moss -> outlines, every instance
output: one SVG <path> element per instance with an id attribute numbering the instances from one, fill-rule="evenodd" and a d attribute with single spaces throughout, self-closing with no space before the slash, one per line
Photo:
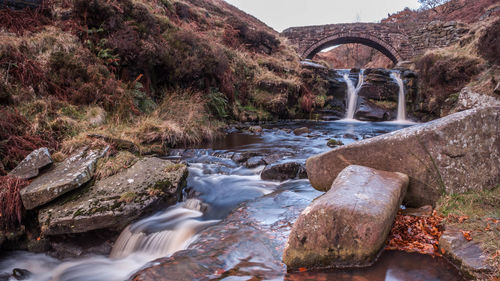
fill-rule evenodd
<path id="1" fill-rule="evenodd" d="M 344 145 L 344 143 L 342 141 L 334 139 L 329 139 L 327 143 L 327 146 L 332 147 L 334 147 Z"/>
<path id="2" fill-rule="evenodd" d="M 133 201 L 137 198 L 137 194 L 135 192 L 129 191 L 130 192 L 126 192 L 122 194 L 121 195 L 119 201 L 120 202 L 122 202 L 129 203 Z"/>
<path id="3" fill-rule="evenodd" d="M 183 164 L 177 163 L 179 164 L 174 164 L 165 168 L 165 172 L 168 173 L 179 170 L 180 169 L 185 167 L 185 165 Z"/>
<path id="4" fill-rule="evenodd" d="M 371 100 L 368 100 L 377 106 L 381 108 L 389 110 L 396 109 L 397 107 L 397 102 L 390 101 L 386 100 L 379 100 L 369 99 Z"/>

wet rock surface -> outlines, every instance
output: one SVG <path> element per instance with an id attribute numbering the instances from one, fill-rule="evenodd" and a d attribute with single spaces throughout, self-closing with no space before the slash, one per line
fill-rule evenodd
<path id="1" fill-rule="evenodd" d="M 358 103 L 359 103 L 358 107 L 354 115 L 355 119 L 363 121 L 387 121 L 394 118 L 396 115 L 393 110 L 386 109 L 381 107 L 370 101 L 364 97 L 359 97 Z"/>
<path id="2" fill-rule="evenodd" d="M 265 167 L 261 174 L 261 178 L 265 180 L 275 180 L 282 181 L 290 179 L 303 178 L 307 178 L 307 176 L 304 165 L 296 162 L 286 162 L 288 163 L 273 164 Z"/>
<path id="3" fill-rule="evenodd" d="M 492 271 L 487 262 L 488 256 L 481 248 L 479 244 L 473 241 L 467 241 L 464 237 L 463 233 L 459 230 L 454 228 L 449 228 L 441 236 L 439 242 L 440 248 L 444 250 L 444 255 L 452 261 L 466 277 L 474 279 L 487 279 L 486 275 Z"/>
<path id="4" fill-rule="evenodd" d="M 444 191 L 449 193 L 488 189 L 494 187 L 500 180 L 500 148 L 499 141 L 500 107 L 488 107 L 461 112 L 424 124 L 415 126 L 366 140 L 336 148 L 328 152 L 309 158 L 306 163 L 307 172 L 310 182 L 317 190 L 327 191 L 335 178 L 342 169 L 352 164 L 362 165 L 382 170 L 402 172 L 410 176 L 410 184 L 405 201 L 410 206 L 433 205 Z"/>
<path id="5" fill-rule="evenodd" d="M 302 267 L 310 268 L 347 267 L 369 266 L 375 261 L 388 235 L 397 212 L 405 194 L 408 183 L 408 178 L 405 174 L 381 171 L 361 166 L 352 165 L 344 169 L 338 176 L 328 192 L 314 200 L 301 214 L 293 226 L 282 258 L 290 271 Z"/>
<path id="6" fill-rule="evenodd" d="M 49 170 L 42 175 L 38 177 L 29 185 L 20 191 L 24 207 L 29 210 L 45 204 L 61 196 L 66 193 L 78 188 L 90 181 L 94 174 L 97 160 L 107 151 L 107 148 L 102 150 L 94 150 L 86 148 L 82 148 L 62 162 L 55 165 Z"/>
<path id="7" fill-rule="evenodd" d="M 71 194 L 70 198 L 63 198 L 63 202 L 57 202 L 40 210 L 38 218 L 43 234 L 50 235 L 85 232 L 96 229 L 109 228 L 118 229 L 123 227 L 143 214 L 149 212 L 155 207 L 173 204 L 178 200 L 187 172 L 186 166 L 182 164 L 175 164 L 167 160 L 162 160 L 158 158 L 145 158 L 140 160 L 130 168 L 115 175 L 98 182 L 77 194 Z"/>
<path id="8" fill-rule="evenodd" d="M 24 160 L 19 163 L 19 165 L 10 172 L 9 175 L 17 177 L 25 180 L 33 178 L 39 175 L 39 170 L 53 163 L 50 153 L 47 148 L 42 148 L 35 150 L 28 155 Z"/>

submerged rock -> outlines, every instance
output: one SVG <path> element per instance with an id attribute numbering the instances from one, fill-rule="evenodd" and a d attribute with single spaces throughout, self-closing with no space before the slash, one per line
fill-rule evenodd
<path id="1" fill-rule="evenodd" d="M 374 262 L 383 246 L 388 235 L 397 212 L 405 194 L 409 179 L 405 174 L 375 170 L 367 167 L 351 165 L 344 169 L 337 177 L 329 191 L 316 199 L 303 211 L 293 226 L 282 258 L 290 271 L 300 267 L 313 268 L 369 266 Z"/>
<path id="2" fill-rule="evenodd" d="M 103 150 L 94 150 L 86 148 L 82 148 L 62 162 L 57 164 L 51 169 L 41 176 L 37 178 L 29 185 L 20 191 L 22 201 L 25 208 L 30 210 L 47 203 L 70 191 L 78 188 L 89 181 L 94 175 L 97 160 L 107 151 L 107 148 Z"/>
<path id="3" fill-rule="evenodd" d="M 25 180 L 30 179 L 35 177 L 39 175 L 39 170 L 53 163 L 50 153 L 47 148 L 42 148 L 35 150 L 28 155 L 24 160 L 20 162 L 18 166 L 12 170 L 9 174 L 10 176 L 14 176 Z"/>
<path id="4" fill-rule="evenodd" d="M 249 168 L 254 168 L 265 164 L 265 161 L 264 161 L 262 156 L 255 156 L 250 158 L 245 162 L 245 166 Z"/>
<path id="5" fill-rule="evenodd" d="M 457 229 L 447 229 L 441 236 L 439 240 L 439 244 L 446 257 L 459 268 L 459 269 L 466 277 L 476 279 L 488 279 L 486 274 L 491 273 L 492 269 L 487 263 L 488 255 L 483 251 L 478 243 L 471 241 L 467 241 L 461 231 Z"/>
<path id="6" fill-rule="evenodd" d="M 290 179 L 301 178 L 307 178 L 307 174 L 306 174 L 304 166 L 302 164 L 295 162 L 288 162 L 284 163 L 269 165 L 265 167 L 261 174 L 261 178 L 264 180 L 277 180 L 282 181 Z"/>
<path id="7" fill-rule="evenodd" d="M 410 176 L 410 184 L 405 201 L 410 207 L 434 204 L 443 192 L 454 193 L 493 188 L 500 180 L 500 148 L 499 141 L 500 107 L 487 107 L 461 112 L 424 124 L 411 127 L 362 141 L 336 148 L 328 152 L 309 158 L 306 163 L 307 173 L 311 184 L 318 190 L 325 191 L 329 189 L 333 181 L 341 170 L 351 164 L 362 165 L 382 170 L 402 172 Z"/>
<path id="8" fill-rule="evenodd" d="M 146 212 L 150 211 L 160 204 L 167 205 L 175 203 L 179 198 L 187 173 L 187 167 L 182 164 L 175 164 L 170 161 L 157 158 L 145 158 L 140 160 L 130 168 L 115 175 L 98 182 L 93 186 L 81 192 L 63 200 L 62 203 L 55 203 L 40 210 L 38 219 L 43 234 L 50 235 L 87 232 L 91 230 L 107 228 L 120 229 Z"/>

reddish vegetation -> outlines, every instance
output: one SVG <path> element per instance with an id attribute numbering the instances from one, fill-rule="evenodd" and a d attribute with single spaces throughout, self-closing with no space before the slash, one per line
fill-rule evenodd
<path id="1" fill-rule="evenodd" d="M 28 31 L 33 32 L 41 30 L 44 26 L 52 22 L 50 18 L 45 15 L 44 9 L 40 8 L 35 10 L 29 9 L 18 10 L 8 9 L 0 9 L 0 27 L 5 28 L 7 31 L 21 35 Z"/>
<path id="2" fill-rule="evenodd" d="M 29 182 L 14 177 L 6 176 L 1 176 L 0 179 L 0 230 L 10 230 L 14 229 L 20 225 L 22 217 L 23 207 L 19 191 L 23 188 L 29 184 Z"/>
<path id="3" fill-rule="evenodd" d="M 500 30 L 500 19 L 499 19 L 485 30 L 483 36 L 479 39 L 478 44 L 478 48 L 480 55 L 490 62 L 490 63 L 500 65 L 500 36 L 499 38 Z"/>
<path id="4" fill-rule="evenodd" d="M 434 212 L 430 217 L 421 217 L 398 214 L 392 229 L 389 235 L 388 241 L 385 250 L 397 250 L 409 252 L 417 252 L 422 254 L 435 255 L 439 256 L 439 255 L 443 254 L 438 251 L 439 239 L 443 230 L 440 224 L 443 218 Z"/>
<path id="5" fill-rule="evenodd" d="M 55 143 L 51 137 L 46 135 L 46 136 L 33 135 L 30 131 L 30 122 L 18 112 L 14 110 L 0 109 L 0 138 L 3 142 L 0 142 L 0 157 L 5 168 L 9 170 L 14 168 L 16 164 L 34 150 L 43 146 L 54 147 Z"/>
<path id="6" fill-rule="evenodd" d="M 472 5 L 470 0 L 452 0 L 445 4 L 436 8 L 435 10 L 417 11 L 413 11 L 409 9 L 404 10 L 395 14 L 391 15 L 386 19 L 382 20 L 383 23 L 394 22 L 405 22 L 428 21 L 438 20 L 443 21 L 461 21 L 467 23 L 477 22 L 487 11 L 490 8 L 498 4 L 498 0 L 474 0 Z"/>

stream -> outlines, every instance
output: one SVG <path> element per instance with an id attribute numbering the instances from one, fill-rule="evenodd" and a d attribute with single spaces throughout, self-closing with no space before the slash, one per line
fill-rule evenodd
<path id="1" fill-rule="evenodd" d="M 168 158 L 185 161 L 189 164 L 189 175 L 183 201 L 128 226 L 116 241 L 110 256 L 92 256 L 76 259 L 59 260 L 46 255 L 24 252 L 4 253 L 0 263 L 0 280 L 19 280 L 12 277 L 1 277 L 4 273 L 11 274 L 14 268 L 27 269 L 30 273 L 24 272 L 24 280 L 127 280 L 139 271 L 138 280 L 413 280 L 461 280 L 456 270 L 442 259 L 416 254 L 386 251 L 372 268 L 313 272 L 287 273 L 281 257 L 291 227 L 301 211 L 322 193 L 312 188 L 307 179 L 295 179 L 282 182 L 261 180 L 260 173 L 265 165 L 249 168 L 232 160 L 236 155 L 265 156 L 276 159 L 277 163 L 290 161 L 304 163 L 309 156 L 330 150 L 326 143 L 331 137 L 348 144 L 360 139 L 369 138 L 409 126 L 390 122 L 380 123 L 333 121 L 292 121 L 266 124 L 262 133 L 255 134 L 235 129 L 224 138 L 208 147 L 172 151 Z M 304 126 L 310 128 L 310 134 L 298 136 L 289 131 Z"/>

